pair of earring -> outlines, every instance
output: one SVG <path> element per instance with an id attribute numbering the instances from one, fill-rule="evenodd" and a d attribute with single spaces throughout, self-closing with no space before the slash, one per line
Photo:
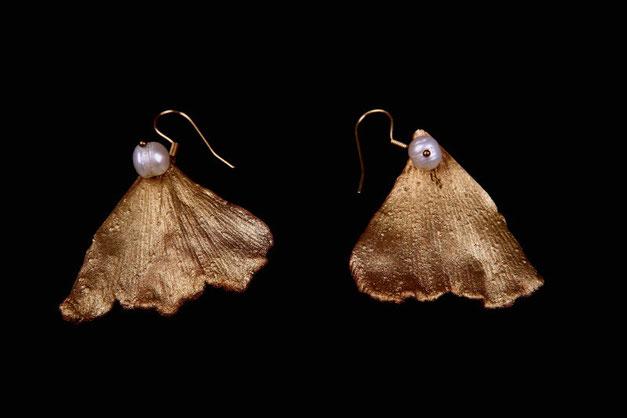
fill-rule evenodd
<path id="1" fill-rule="evenodd" d="M 167 110 L 156 116 L 153 122 L 154 130 L 171 144 L 169 151 L 159 142 L 140 143 L 134 150 L 133 163 L 140 176 L 96 233 L 70 294 L 59 307 L 64 319 L 76 322 L 88 321 L 107 313 L 117 300 L 125 308 L 155 309 L 162 315 L 173 315 L 185 301 L 198 298 L 207 284 L 233 291 L 244 291 L 255 273 L 267 263 L 266 254 L 275 242 L 268 226 L 243 208 L 230 203 L 190 180 L 174 165 L 178 144 L 158 130 L 157 122 L 161 116 L 172 113 L 187 118 L 214 156 L 227 165 L 234 167 L 215 152 L 190 117 L 181 111 Z M 383 113 L 390 118 L 390 140 L 393 145 L 408 149 L 409 159 L 391 192 L 358 241 L 350 258 L 350 268 L 359 290 L 378 300 L 400 302 L 406 299 L 433 300 L 448 292 L 469 298 L 482 299 L 486 308 L 510 306 L 519 296 L 528 295 L 542 285 L 542 280 L 526 258 L 488 194 L 423 130 L 416 131 L 409 146 L 393 138 L 393 118 L 386 110 L 374 109 L 361 116 L 355 126 L 355 135 L 361 168 L 360 193 L 364 178 L 364 166 L 358 135 L 359 124 L 370 114 Z"/>

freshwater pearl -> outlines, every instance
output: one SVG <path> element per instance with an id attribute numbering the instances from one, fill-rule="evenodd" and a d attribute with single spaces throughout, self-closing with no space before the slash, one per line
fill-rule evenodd
<path id="1" fill-rule="evenodd" d="M 423 136 L 425 135 L 415 137 L 408 146 L 408 153 L 414 165 L 418 168 L 428 170 L 432 170 L 438 166 L 442 159 L 442 152 L 436 140 L 429 136 Z"/>
<path id="2" fill-rule="evenodd" d="M 170 163 L 169 153 L 165 146 L 158 142 L 151 142 L 147 143 L 141 143 L 135 147 L 133 154 L 133 163 L 136 170 L 139 175 L 144 178 L 148 178 L 161 175 L 165 173 L 169 167 Z"/>

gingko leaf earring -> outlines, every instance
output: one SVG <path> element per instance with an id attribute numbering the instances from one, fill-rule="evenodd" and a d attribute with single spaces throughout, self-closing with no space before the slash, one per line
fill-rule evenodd
<path id="1" fill-rule="evenodd" d="M 157 120 L 165 114 L 174 113 L 186 118 L 194 127 L 214 156 L 232 168 L 231 164 L 216 154 L 195 124 L 185 113 L 169 110 L 161 113 L 154 119 L 154 127 L 157 133 L 171 143 L 170 152 L 159 142 L 140 142 L 133 152 L 133 163 L 139 177 L 96 233 L 70 294 L 59 307 L 64 319 L 76 322 L 88 321 L 107 313 L 116 300 L 125 308 L 155 309 L 162 315 L 173 315 L 185 301 L 200 297 L 206 284 L 238 292 L 245 291 L 254 273 L 267 263 L 266 254 L 273 244 L 273 237 L 267 225 L 244 209 L 222 199 L 212 192 L 193 182 L 178 169 L 174 162 L 178 144 L 157 129 Z"/>
<path id="2" fill-rule="evenodd" d="M 389 195 L 360 238 L 351 255 L 350 268 L 359 290 L 378 300 L 400 302 L 410 297 L 422 301 L 433 300 L 447 292 L 473 299 L 482 299 L 485 308 L 509 307 L 518 297 L 529 295 L 544 283 L 526 258 L 519 244 L 507 228 L 505 220 L 488 195 L 428 133 L 417 129 L 409 146 L 393 139 L 393 119 L 386 110 L 375 109 L 362 115 L 355 126 L 355 134 L 361 166 L 360 192 L 363 184 L 364 166 L 358 135 L 359 124 L 370 114 L 383 113 L 391 119 L 390 138 L 392 144 L 408 149 L 409 160 Z"/>

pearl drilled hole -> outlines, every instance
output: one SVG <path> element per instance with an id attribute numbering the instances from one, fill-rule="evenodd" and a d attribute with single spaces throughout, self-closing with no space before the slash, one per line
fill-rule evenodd
<path id="1" fill-rule="evenodd" d="M 422 136 L 418 136 L 408 145 L 408 154 L 414 165 L 418 168 L 428 170 L 435 169 L 440 163 L 442 159 L 442 152 L 436 140 L 429 136 L 424 135 Z"/>

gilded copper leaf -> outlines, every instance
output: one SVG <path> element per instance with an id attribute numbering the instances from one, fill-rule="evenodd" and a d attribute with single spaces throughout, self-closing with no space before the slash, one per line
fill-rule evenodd
<path id="1" fill-rule="evenodd" d="M 185 301 L 196 298 L 202 293 L 206 283 L 229 290 L 241 292 L 246 289 L 253 274 L 267 263 L 266 254 L 273 244 L 273 237 L 266 224 L 241 207 L 228 203 L 212 192 L 193 182 L 172 164 L 169 170 L 160 177 L 146 179 L 139 177 L 96 233 L 70 295 L 59 307 L 65 320 L 80 322 L 90 320 L 108 312 L 117 299 L 124 308 L 153 308 L 163 315 L 173 315 Z"/>
<path id="2" fill-rule="evenodd" d="M 444 149 L 443 160 L 437 168 L 431 171 L 417 169 L 410 159 L 383 205 L 373 218 L 353 250 L 350 262 L 351 271 L 359 289 L 378 300 L 400 302 L 408 298 L 415 298 L 422 301 L 433 300 L 447 292 L 475 299 L 482 299 L 485 307 L 492 308 L 509 306 L 520 296 L 528 295 L 542 285 L 542 280 L 526 258 L 520 246 L 508 229 L 505 221 L 488 195 L 457 163 Z"/>

